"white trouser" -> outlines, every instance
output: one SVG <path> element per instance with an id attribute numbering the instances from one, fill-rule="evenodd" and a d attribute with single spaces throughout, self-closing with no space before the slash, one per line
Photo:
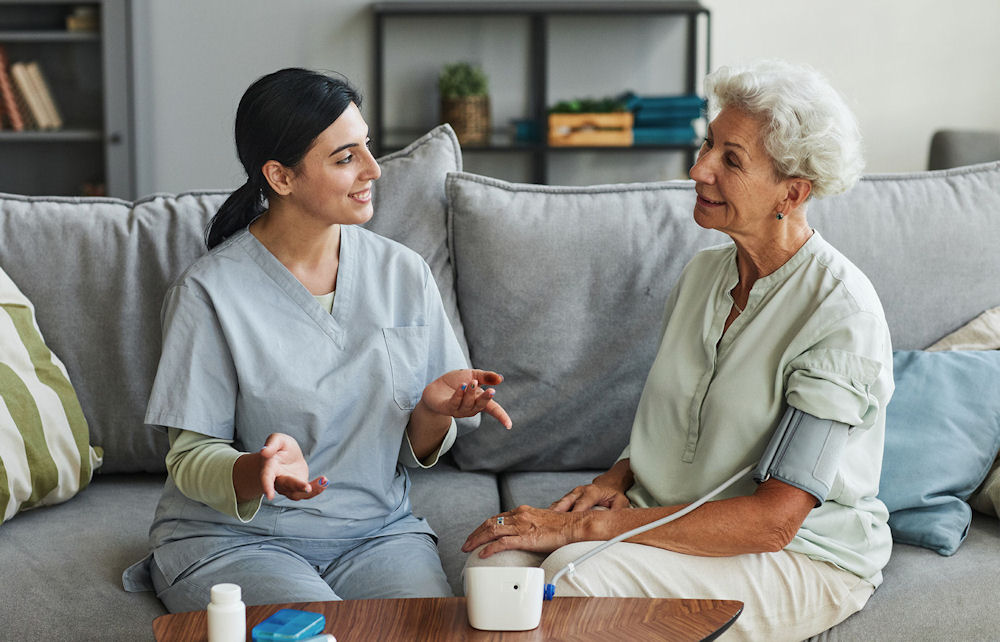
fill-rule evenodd
<path id="1" fill-rule="evenodd" d="M 825 631 L 861 609 L 875 590 L 872 584 L 829 563 L 813 560 L 804 555 L 785 551 L 724 557 L 704 557 L 682 554 L 650 546 L 621 542 L 578 565 L 573 575 L 564 574 L 556 587 L 556 596 L 636 597 L 720 599 L 741 600 L 744 604 L 743 612 L 720 640 L 799 641 Z M 565 566 L 601 542 L 580 542 L 565 546 L 548 555 L 517 551 L 506 551 L 484 559 L 478 558 L 479 548 L 470 554 L 465 566 L 542 566 L 547 582 Z"/>

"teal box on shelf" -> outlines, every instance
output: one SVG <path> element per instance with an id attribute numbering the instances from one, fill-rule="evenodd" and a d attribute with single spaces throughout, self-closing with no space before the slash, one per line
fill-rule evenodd
<path id="1" fill-rule="evenodd" d="M 325 623 L 325 618 L 322 614 L 294 609 L 281 609 L 252 628 L 252 641 L 257 642 L 288 642 L 302 640 L 322 633 Z"/>

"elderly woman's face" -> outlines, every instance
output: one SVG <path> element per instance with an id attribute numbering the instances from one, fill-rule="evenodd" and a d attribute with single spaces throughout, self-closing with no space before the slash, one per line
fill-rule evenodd
<path id="1" fill-rule="evenodd" d="M 708 132 L 697 161 L 690 171 L 690 176 L 696 183 L 697 198 L 694 213 L 695 220 L 702 227 L 719 230 L 731 235 L 758 235 L 775 222 L 775 214 L 787 194 L 787 187 L 774 171 L 771 158 L 764 148 L 761 133 L 761 121 L 738 109 L 726 108 L 708 125 Z"/>

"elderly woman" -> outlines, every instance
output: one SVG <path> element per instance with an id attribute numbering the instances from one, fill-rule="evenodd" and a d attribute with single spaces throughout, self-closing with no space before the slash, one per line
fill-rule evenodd
<path id="1" fill-rule="evenodd" d="M 755 640 L 799 640 L 826 630 L 862 608 L 879 583 L 892 546 L 886 508 L 877 498 L 887 403 L 893 390 L 890 336 L 879 299 L 865 275 L 810 227 L 806 217 L 808 200 L 844 191 L 855 183 L 863 167 L 859 129 L 842 99 L 816 71 L 769 61 L 744 69 L 721 68 L 706 79 L 711 116 L 706 138 L 690 175 L 696 186 L 695 223 L 729 234 L 733 242 L 702 251 L 688 264 L 667 301 L 661 341 L 638 406 L 628 446 L 611 469 L 544 509 L 523 506 L 490 518 L 468 537 L 469 565 L 542 565 L 549 577 L 605 540 L 686 508 L 736 472 L 764 457 L 775 430 L 794 427 L 771 462 L 680 518 L 619 543 L 580 564 L 556 586 L 556 595 L 684 597 L 742 600 L 746 606 L 729 633 Z"/>

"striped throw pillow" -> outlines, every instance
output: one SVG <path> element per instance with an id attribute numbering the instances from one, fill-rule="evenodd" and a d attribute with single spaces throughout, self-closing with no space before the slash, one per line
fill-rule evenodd
<path id="1" fill-rule="evenodd" d="M 102 450 L 90 446 L 88 426 L 63 364 L 45 345 L 35 319 L 34 307 L 4 272 L 0 269 L 0 524 L 20 511 L 67 501 L 88 484 L 94 471 L 101 463 Z"/>

